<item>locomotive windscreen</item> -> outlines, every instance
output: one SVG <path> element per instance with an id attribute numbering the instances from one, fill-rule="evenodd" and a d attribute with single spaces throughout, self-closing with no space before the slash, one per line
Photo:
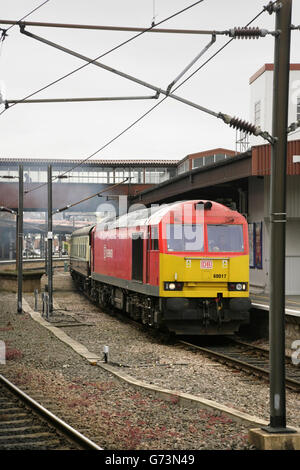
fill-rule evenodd
<path id="1" fill-rule="evenodd" d="M 183 252 L 193 251 L 200 252 L 204 252 L 204 231 L 203 224 L 166 224 L 166 234 L 168 251 Z"/>
<path id="2" fill-rule="evenodd" d="M 210 252 L 244 252 L 243 227 L 242 225 L 207 225 L 208 246 Z"/>

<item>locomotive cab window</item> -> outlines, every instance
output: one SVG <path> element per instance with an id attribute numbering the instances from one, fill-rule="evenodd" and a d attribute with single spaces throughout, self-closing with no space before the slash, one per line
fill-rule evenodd
<path id="1" fill-rule="evenodd" d="M 209 252 L 244 252 L 243 227 L 242 225 L 207 225 L 208 249 Z"/>
<path id="2" fill-rule="evenodd" d="M 203 252 L 204 250 L 204 233 L 203 224 L 167 224 L 166 228 L 167 248 L 169 252 L 190 252 L 188 251 Z"/>
<path id="3" fill-rule="evenodd" d="M 148 246 L 148 250 L 155 251 L 159 250 L 159 236 L 158 227 L 156 226 L 151 226 L 149 227 Z"/>

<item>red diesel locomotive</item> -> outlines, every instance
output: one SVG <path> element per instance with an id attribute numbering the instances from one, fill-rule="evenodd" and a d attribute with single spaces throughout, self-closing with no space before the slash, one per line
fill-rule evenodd
<path id="1" fill-rule="evenodd" d="M 71 240 L 70 263 L 70 272 L 79 287 L 103 308 L 115 307 L 132 318 L 150 326 L 165 328 L 177 334 L 199 335 L 232 334 L 238 330 L 240 325 L 248 322 L 251 303 L 249 297 L 249 264 L 248 227 L 245 218 L 236 211 L 215 202 L 197 200 L 169 204 L 150 209 L 138 210 L 102 223 L 72 232 Z"/>

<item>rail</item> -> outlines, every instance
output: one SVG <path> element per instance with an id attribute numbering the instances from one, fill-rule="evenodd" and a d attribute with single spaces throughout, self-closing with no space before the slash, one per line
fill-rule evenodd
<path id="1" fill-rule="evenodd" d="M 269 351 L 244 342 L 232 339 L 219 346 L 214 345 L 210 346 L 200 346 L 184 340 L 178 342 L 182 344 L 195 349 L 199 350 L 207 355 L 236 368 L 237 366 L 246 371 L 257 375 L 265 379 L 269 380 L 269 362 L 268 355 Z M 287 358 L 286 363 L 286 386 L 295 391 L 300 392 L 300 370 L 289 362 L 290 358 Z"/>
<path id="2" fill-rule="evenodd" d="M 8 380 L 2 375 L 0 375 L 0 383 L 10 390 L 14 395 L 32 409 L 36 413 L 44 419 L 62 433 L 62 434 L 76 443 L 84 450 L 103 450 L 103 449 L 76 430 L 63 421 L 48 410 L 21 390 Z"/>

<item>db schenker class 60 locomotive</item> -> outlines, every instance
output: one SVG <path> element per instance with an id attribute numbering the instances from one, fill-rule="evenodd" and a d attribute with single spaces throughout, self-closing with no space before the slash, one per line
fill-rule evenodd
<path id="1" fill-rule="evenodd" d="M 248 323 L 251 304 L 249 297 L 249 255 L 247 222 L 241 214 L 215 202 L 195 200 L 168 204 L 155 208 L 137 210 L 111 220 L 107 219 L 98 224 L 74 231 L 71 238 L 70 249 L 70 272 L 79 289 L 83 291 L 103 309 L 116 308 L 135 320 L 153 327 L 166 329 L 178 335 L 225 335 L 234 334 L 242 324 Z"/>

